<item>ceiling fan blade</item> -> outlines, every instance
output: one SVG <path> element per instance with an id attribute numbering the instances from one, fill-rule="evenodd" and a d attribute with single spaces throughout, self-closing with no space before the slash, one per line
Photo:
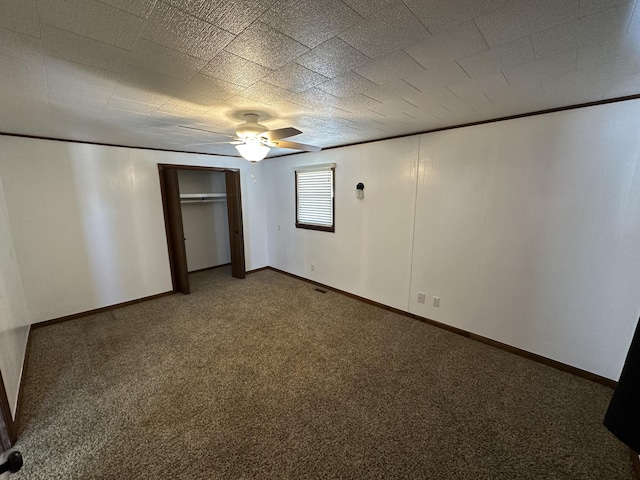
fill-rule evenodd
<path id="1" fill-rule="evenodd" d="M 283 148 L 299 150 L 303 151 L 316 152 L 321 150 L 321 147 L 305 144 L 293 142 L 283 141 L 274 141 L 271 146 L 278 148 Z"/>
<path id="2" fill-rule="evenodd" d="M 291 137 L 302 133 L 301 131 L 295 128 L 291 127 L 287 127 L 285 128 L 276 129 L 272 130 L 268 130 L 260 135 L 264 137 L 271 141 Z"/>
<path id="3" fill-rule="evenodd" d="M 193 127 L 178 125 L 179 128 L 204 132 L 215 135 L 227 137 L 236 139 L 235 138 L 237 137 L 234 135 L 230 135 L 221 133 Z"/>

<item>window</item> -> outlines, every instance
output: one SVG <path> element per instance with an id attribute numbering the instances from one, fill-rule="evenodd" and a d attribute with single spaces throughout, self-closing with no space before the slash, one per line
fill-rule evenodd
<path id="1" fill-rule="evenodd" d="M 325 231 L 334 232 L 334 196 L 335 164 L 300 167 L 295 172 L 296 194 L 296 227 Z"/>

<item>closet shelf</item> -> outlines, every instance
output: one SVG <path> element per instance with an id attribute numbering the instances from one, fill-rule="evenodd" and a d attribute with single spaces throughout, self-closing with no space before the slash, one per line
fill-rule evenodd
<path id="1" fill-rule="evenodd" d="M 182 204 L 199 203 L 221 202 L 226 201 L 226 193 L 198 193 L 194 194 L 180 194 L 180 201 Z"/>

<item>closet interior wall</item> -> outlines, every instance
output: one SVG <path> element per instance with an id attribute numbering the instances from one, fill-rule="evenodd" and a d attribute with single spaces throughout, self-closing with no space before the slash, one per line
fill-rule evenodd
<path id="1" fill-rule="evenodd" d="M 228 218 L 227 209 L 225 176 L 224 172 L 209 171 L 179 170 L 178 175 L 185 242 L 188 270 L 190 272 L 225 264 L 231 262 L 230 251 Z"/>

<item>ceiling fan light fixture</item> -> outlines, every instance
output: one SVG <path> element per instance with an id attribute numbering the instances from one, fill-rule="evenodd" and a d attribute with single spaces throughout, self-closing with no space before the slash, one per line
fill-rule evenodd
<path id="1" fill-rule="evenodd" d="M 264 159 L 269 152 L 270 148 L 264 145 L 256 138 L 247 138 L 246 143 L 234 146 L 243 158 L 254 163 Z"/>

